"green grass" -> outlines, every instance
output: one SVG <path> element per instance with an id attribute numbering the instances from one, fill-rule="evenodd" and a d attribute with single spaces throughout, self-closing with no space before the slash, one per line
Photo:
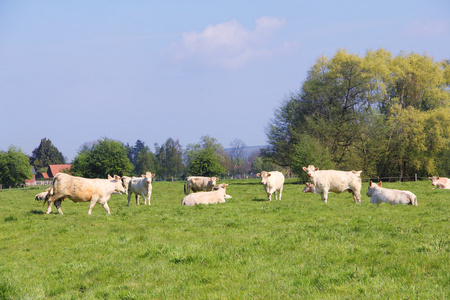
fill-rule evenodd
<path id="1" fill-rule="evenodd" d="M 183 182 L 153 182 L 152 206 L 136 205 L 134 201 L 127 207 L 127 195 L 113 195 L 109 203 L 112 215 L 108 216 L 102 207 L 97 205 L 89 217 L 87 203 L 77 203 L 67 200 L 61 205 L 65 215 L 58 215 L 54 207 L 52 214 L 46 216 L 42 202 L 34 201 L 34 195 L 43 190 L 33 189 L 4 190 L 0 192 L 0 299 L 227 299 L 354 299 L 358 298 L 403 299 L 450 299 L 450 263 L 449 216 L 450 190 L 433 190 L 429 181 L 402 183 L 383 183 L 384 187 L 410 190 L 417 195 L 419 206 L 392 206 L 388 204 L 372 205 L 365 194 L 368 184 L 363 182 L 362 205 L 354 204 L 351 193 L 329 194 L 328 204 L 322 203 L 318 194 L 302 194 L 303 186 L 290 179 L 285 186 L 282 201 L 266 201 L 265 193 L 258 180 L 231 181 L 227 191 L 233 198 L 226 203 L 206 206 L 182 207 Z"/>

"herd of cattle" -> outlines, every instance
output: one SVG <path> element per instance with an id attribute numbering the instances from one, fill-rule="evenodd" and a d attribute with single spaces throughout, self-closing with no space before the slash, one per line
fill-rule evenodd
<path id="1" fill-rule="evenodd" d="M 91 179 L 73 176 L 63 173 L 56 174 L 50 187 L 46 191 L 36 195 L 34 200 L 43 200 L 48 203 L 46 214 L 51 213 L 53 203 L 62 215 L 61 204 L 64 199 L 68 198 L 75 202 L 90 202 L 88 214 L 91 214 L 93 208 L 97 203 L 103 206 L 107 213 L 111 214 L 107 202 L 113 193 L 125 193 L 129 196 L 127 206 L 129 206 L 132 194 L 135 194 L 136 204 L 139 204 L 139 196 L 144 197 L 144 204 L 150 205 L 152 189 L 152 178 L 156 175 L 148 172 L 140 177 L 116 176 L 112 177 L 108 175 L 108 179 Z M 307 183 L 302 192 L 319 193 L 326 204 L 329 192 L 340 193 L 346 191 L 352 193 L 355 203 L 361 203 L 361 171 L 352 171 L 320 170 L 311 165 L 303 169 L 311 179 L 311 183 Z M 187 206 L 193 206 L 201 204 L 211 204 L 222 203 L 231 198 L 226 192 L 226 183 L 215 185 L 220 178 L 212 177 L 189 176 L 186 180 L 184 187 L 185 196 L 180 204 Z M 371 197 L 370 202 L 375 204 L 384 202 L 392 204 L 418 205 L 417 198 L 412 192 L 385 188 L 381 187 L 381 182 L 377 184 L 370 182 L 366 195 Z M 275 200 L 281 200 L 284 181 L 283 173 L 276 171 L 268 172 L 264 171 L 256 175 L 261 178 L 261 183 L 264 187 L 269 201 L 275 192 Z M 450 189 L 450 179 L 441 177 L 431 177 L 432 185 L 442 189 Z"/>

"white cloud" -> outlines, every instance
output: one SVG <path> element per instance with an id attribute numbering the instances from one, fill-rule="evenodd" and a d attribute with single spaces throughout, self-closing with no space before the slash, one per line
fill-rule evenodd
<path id="1" fill-rule="evenodd" d="M 182 40 L 171 45 L 168 52 L 177 62 L 188 61 L 192 63 L 234 69 L 244 65 L 251 61 L 256 61 L 265 59 L 282 52 L 289 48 L 288 44 L 267 48 L 268 44 L 276 31 L 287 24 L 284 18 L 277 18 L 265 16 L 255 20 L 255 27 L 253 31 L 245 28 L 238 21 L 234 20 L 214 25 L 209 25 L 201 32 L 187 32 L 182 34 Z"/>

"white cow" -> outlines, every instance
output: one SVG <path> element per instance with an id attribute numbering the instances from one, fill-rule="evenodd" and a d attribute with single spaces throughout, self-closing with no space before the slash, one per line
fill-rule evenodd
<path id="1" fill-rule="evenodd" d="M 191 190 L 195 193 L 195 192 L 204 191 L 212 191 L 218 180 L 219 182 L 219 178 L 213 177 L 190 176 L 186 179 L 186 181 L 184 187 L 184 191 L 187 196 L 189 194 Z"/>
<path id="2" fill-rule="evenodd" d="M 131 197 L 131 196 L 135 192 L 136 204 L 139 205 L 139 196 L 142 196 L 144 199 L 144 204 L 147 204 L 147 199 L 148 201 L 148 205 L 150 205 L 151 196 L 152 190 L 152 185 L 151 183 L 152 179 L 155 175 L 150 172 L 146 172 L 145 176 L 144 173 L 141 178 L 137 177 L 139 178 L 133 177 L 130 181 L 128 187 L 128 201 L 127 206 L 129 206 Z"/>
<path id="3" fill-rule="evenodd" d="M 275 171 L 270 172 L 264 171 L 263 171 L 256 176 L 261 178 L 261 184 L 263 184 L 266 192 L 268 196 L 269 201 L 271 201 L 271 197 L 274 192 L 276 200 L 281 200 L 283 187 L 285 179 L 283 174 L 281 172 Z M 277 196 L 277 191 L 278 193 L 278 199 Z"/>
<path id="4" fill-rule="evenodd" d="M 91 214 L 92 210 L 96 203 L 101 204 L 109 215 L 111 213 L 107 202 L 115 191 L 121 193 L 125 191 L 122 184 L 120 176 L 114 175 L 114 179 L 91 179 L 73 176 L 63 173 L 57 173 L 54 178 L 49 193 L 50 196 L 44 201 L 48 201 L 48 207 L 46 212 L 47 214 L 51 213 L 52 205 L 54 203 L 59 213 L 63 214 L 61 207 L 61 203 L 65 198 L 69 198 L 74 202 L 90 202 L 88 214 Z"/>
<path id="5" fill-rule="evenodd" d="M 325 170 L 320 170 L 312 165 L 309 165 L 308 168 L 303 167 L 303 169 L 312 180 L 317 194 L 321 194 L 322 200 L 327 204 L 328 192 L 340 193 L 346 191 L 348 191 L 352 193 L 355 203 L 361 203 L 361 193 L 360 195 L 361 187 L 361 171 L 353 171 L 345 172 L 347 171 Z"/>
<path id="6" fill-rule="evenodd" d="M 181 203 L 182 205 L 191 206 L 202 204 L 209 205 L 207 204 L 225 203 L 226 196 L 226 186 L 229 185 L 224 183 L 219 185 L 214 191 L 206 192 L 193 193 L 184 197 Z"/>
<path id="7" fill-rule="evenodd" d="M 384 202 L 392 204 L 396 204 L 413 205 L 418 206 L 417 198 L 412 192 L 400 190 L 383 188 L 381 186 L 381 180 L 378 185 L 370 181 L 370 183 L 366 195 L 371 197 L 370 203 L 374 204 L 378 204 Z"/>
<path id="8" fill-rule="evenodd" d="M 449 178 L 441 177 L 432 177 L 428 178 L 432 181 L 432 185 L 439 189 L 450 189 L 450 180 Z"/>

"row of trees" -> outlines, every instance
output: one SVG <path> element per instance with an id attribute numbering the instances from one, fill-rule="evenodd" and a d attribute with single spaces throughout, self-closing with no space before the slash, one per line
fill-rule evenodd
<path id="1" fill-rule="evenodd" d="M 435 62 L 430 56 L 413 53 L 402 53 L 395 57 L 388 51 L 380 49 L 376 51 L 369 51 L 362 57 L 340 49 L 331 59 L 321 55 L 309 71 L 300 91 L 291 95 L 276 112 L 268 127 L 267 134 L 269 146 L 263 150 L 263 156 L 282 166 L 288 167 L 298 174 L 302 174 L 301 167 L 312 164 L 322 169 L 333 168 L 347 170 L 362 170 L 366 176 L 384 176 L 401 177 L 439 175 L 450 175 L 450 60 Z"/>
<path id="2" fill-rule="evenodd" d="M 277 168 L 271 163 L 262 159 L 257 151 L 249 157 L 244 156 L 243 150 L 246 146 L 243 142 L 237 139 L 233 141 L 231 154 L 227 153 L 222 146 L 214 137 L 204 136 L 198 144 L 189 144 L 184 151 L 178 140 L 169 139 L 162 145 L 155 144 L 154 152 L 139 139 L 133 146 L 106 138 L 101 139 L 95 142 L 85 143 L 78 151 L 77 155 L 72 162 L 71 173 L 76 176 L 91 178 L 106 178 L 108 174 L 129 175 L 139 176 L 147 171 L 155 172 L 160 179 L 171 180 L 183 178 L 190 175 L 217 176 L 244 174 L 251 172 L 261 172 L 263 168 L 270 169 Z M 0 184 L 7 186 L 15 186 L 24 182 L 32 177 L 31 167 L 35 168 L 36 172 L 46 173 L 49 164 L 65 164 L 66 160 L 61 153 L 52 143 L 49 139 L 44 138 L 29 158 L 19 149 L 12 146 L 5 152 L 0 150 Z"/>

